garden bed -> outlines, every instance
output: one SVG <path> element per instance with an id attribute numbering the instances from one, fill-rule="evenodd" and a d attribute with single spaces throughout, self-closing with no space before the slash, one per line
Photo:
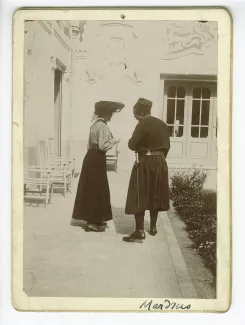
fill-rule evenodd
<path id="1" fill-rule="evenodd" d="M 193 170 L 176 172 L 171 176 L 171 199 L 173 202 L 173 207 L 185 224 L 190 238 L 192 240 L 194 248 L 203 259 L 205 264 L 212 272 L 216 279 L 216 244 L 217 222 L 217 214 L 216 210 L 217 202 L 216 191 L 204 190 L 203 186 L 208 175 L 202 170 L 194 169 Z"/>

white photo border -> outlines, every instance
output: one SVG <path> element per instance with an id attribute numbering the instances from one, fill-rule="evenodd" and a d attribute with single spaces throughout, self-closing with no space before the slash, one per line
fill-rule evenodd
<path id="1" fill-rule="evenodd" d="M 166 8 L 135 8 L 131 9 L 127 8 L 79 9 L 66 8 L 54 9 L 32 9 L 17 10 L 13 17 L 13 125 L 12 134 L 13 138 L 12 157 L 12 302 L 15 309 L 22 311 L 122 311 L 133 312 L 146 311 L 140 309 L 140 305 L 144 302 L 145 298 L 90 298 L 56 297 L 52 298 L 46 297 L 28 297 L 23 290 L 23 114 L 24 32 L 24 20 L 82 20 L 121 20 L 121 13 L 125 16 L 124 21 L 141 20 L 205 20 L 218 22 L 218 93 L 217 97 L 219 126 L 218 131 L 218 158 L 217 191 L 218 195 L 217 210 L 217 299 L 173 299 L 177 304 L 192 305 L 189 310 L 178 310 L 178 312 L 224 312 L 228 310 L 231 302 L 231 61 L 231 46 L 232 24 L 230 14 L 224 8 L 196 8 L 192 9 Z M 167 297 L 155 299 L 152 300 L 162 304 Z M 176 310 L 163 310 L 163 312 L 171 311 L 176 312 Z"/>

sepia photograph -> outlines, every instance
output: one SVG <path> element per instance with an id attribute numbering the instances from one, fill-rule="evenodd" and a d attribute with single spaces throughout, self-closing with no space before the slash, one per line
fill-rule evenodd
<path id="1" fill-rule="evenodd" d="M 230 47 L 230 16 L 223 10 L 163 10 L 162 18 L 149 9 L 144 15 L 137 11 L 118 10 L 102 15 L 99 10 L 79 11 L 66 14 L 57 11 L 20 10 L 15 17 L 14 70 L 15 74 L 14 85 L 18 93 L 14 94 L 13 141 L 14 166 L 13 173 L 13 194 L 19 196 L 13 207 L 13 304 L 19 310 L 114 310 L 163 311 L 214 310 L 221 311 L 229 307 L 230 281 L 229 149 Z M 226 211 L 222 217 L 217 203 L 222 201 Z M 228 50 L 220 60 L 220 48 Z M 128 301 L 127 306 L 119 303 L 122 298 Z"/>

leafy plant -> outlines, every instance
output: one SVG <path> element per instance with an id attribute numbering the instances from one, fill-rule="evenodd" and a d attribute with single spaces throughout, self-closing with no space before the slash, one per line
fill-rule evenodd
<path id="1" fill-rule="evenodd" d="M 187 171 L 180 171 L 176 172 L 171 175 L 171 183 L 170 194 L 176 211 L 182 220 L 185 222 L 189 236 L 192 240 L 196 251 L 202 256 L 206 264 L 212 271 L 215 276 L 216 274 L 216 244 L 217 222 L 217 215 L 216 211 L 217 201 L 217 196 L 215 191 L 208 190 L 204 190 L 203 186 L 207 178 L 205 170 L 195 168 Z"/>

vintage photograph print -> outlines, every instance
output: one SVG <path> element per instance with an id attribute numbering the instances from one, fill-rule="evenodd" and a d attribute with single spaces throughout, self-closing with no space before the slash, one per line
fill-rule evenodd
<path id="1" fill-rule="evenodd" d="M 13 245 L 12 304 L 17 310 L 30 311 L 62 310 L 71 311 L 112 311 L 173 312 L 205 311 L 224 312 L 229 308 L 231 291 L 230 143 L 231 107 L 231 18 L 225 9 L 123 9 L 44 10 L 27 9 L 17 11 L 13 18 L 13 196 L 12 235 Z"/>

